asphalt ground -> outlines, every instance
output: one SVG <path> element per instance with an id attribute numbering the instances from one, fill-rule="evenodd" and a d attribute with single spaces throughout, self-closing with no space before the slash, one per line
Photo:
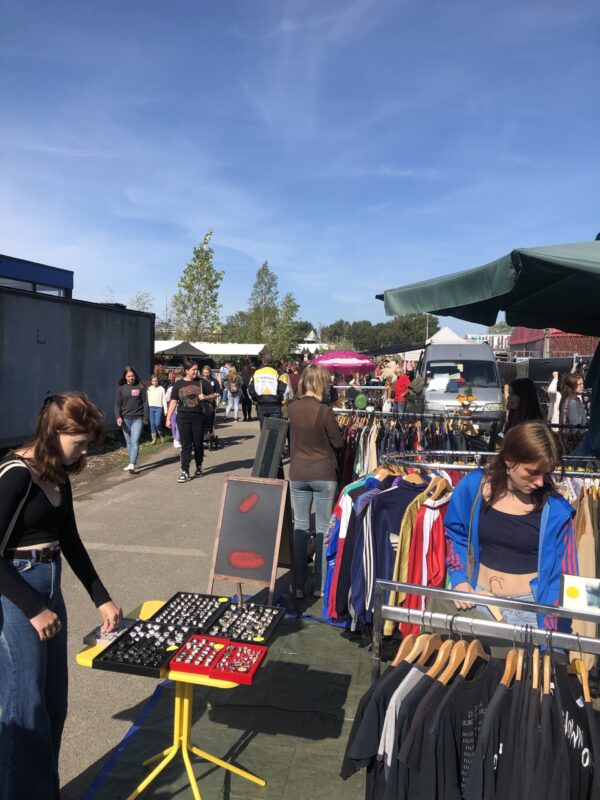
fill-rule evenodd
<path id="1" fill-rule="evenodd" d="M 121 605 L 125 613 L 134 609 L 144 600 L 167 599 L 177 591 L 207 591 L 221 493 L 227 475 L 250 475 L 258 441 L 259 427 L 257 421 L 224 422 L 221 409 L 218 415 L 217 432 L 223 447 L 204 454 L 205 476 L 179 485 L 179 452 L 170 444 L 143 447 L 138 463 L 140 469 L 134 476 L 122 471 L 128 460 L 125 449 L 107 459 L 108 465 L 99 460 L 78 478 L 74 487 L 76 516 L 80 534 L 101 577 L 115 601 Z M 79 800 L 114 746 L 118 744 L 151 696 L 157 684 L 156 680 L 79 667 L 75 662 L 76 653 L 81 649 L 83 637 L 99 623 L 99 616 L 87 594 L 67 565 L 63 573 L 63 591 L 68 610 L 69 710 L 61 750 L 62 800 Z M 222 583 L 215 588 L 229 595 L 236 592 L 235 583 Z"/>

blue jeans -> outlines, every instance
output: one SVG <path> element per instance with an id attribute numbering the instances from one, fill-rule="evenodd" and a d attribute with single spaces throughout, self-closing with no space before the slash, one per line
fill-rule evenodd
<path id="1" fill-rule="evenodd" d="M 239 416 L 239 404 L 241 396 L 240 392 L 234 395 L 229 391 L 228 396 L 227 405 L 225 413 L 225 417 L 228 418 L 232 407 L 234 411 L 234 418 L 237 420 Z"/>
<path id="2" fill-rule="evenodd" d="M 65 607 L 60 588 L 61 560 L 43 564 L 24 559 L 15 559 L 11 563 L 29 585 L 41 595 L 47 607 L 58 615 L 62 623 L 62 630 L 51 639 L 43 641 L 25 615 L 5 595 L 0 597 L 0 800 L 57 800 L 59 796 L 58 763 L 61 738 L 67 711 L 68 676 L 67 671 L 67 620 Z"/>
<path id="3" fill-rule="evenodd" d="M 130 418 L 123 418 L 122 425 L 122 429 L 129 455 L 130 464 L 136 465 L 139 449 L 139 442 L 142 434 L 143 426 L 143 422 L 142 418 Z"/>
<path id="4" fill-rule="evenodd" d="M 163 411 L 162 407 L 158 406 L 149 406 L 149 418 L 151 433 L 154 434 L 161 434 L 162 413 Z"/>
<path id="5" fill-rule="evenodd" d="M 503 621 L 518 628 L 527 625 L 537 628 L 537 613 L 505 608 L 500 608 L 503 617 Z M 511 596 L 510 599 L 526 602 L 534 603 L 535 599 L 531 593 L 526 594 Z M 476 608 L 488 615 L 490 619 L 494 619 L 492 612 L 485 606 L 477 604 Z M 475 591 L 480 591 L 484 588 L 479 584 Z"/>
<path id="6" fill-rule="evenodd" d="M 326 571 L 325 558 L 325 550 L 323 546 L 324 535 L 330 519 L 337 491 L 337 481 L 290 481 L 291 501 L 293 513 L 294 533 L 294 563 L 297 589 L 304 589 L 307 575 L 307 557 L 311 507 L 314 499 L 315 509 L 316 544 L 315 561 L 315 580 L 314 591 L 323 591 L 323 582 Z"/>

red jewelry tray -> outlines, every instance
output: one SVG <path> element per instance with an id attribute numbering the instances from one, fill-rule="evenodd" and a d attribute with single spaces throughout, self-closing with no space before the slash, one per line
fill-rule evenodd
<path id="1" fill-rule="evenodd" d="M 227 646 L 221 652 L 210 673 L 210 677 L 216 679 L 225 680 L 248 685 L 252 683 L 255 673 L 261 665 L 265 657 L 268 650 L 267 646 L 252 644 L 247 644 L 230 641 Z M 229 647 L 233 647 L 237 650 L 242 650 L 246 648 L 257 654 L 257 660 L 248 670 L 248 672 L 242 672 L 225 669 L 219 669 L 219 665 L 226 657 Z"/>
<path id="2" fill-rule="evenodd" d="M 204 640 L 215 648 L 217 652 L 222 650 L 225 646 L 230 644 L 230 640 L 223 638 L 211 637 L 195 634 L 189 637 L 169 662 L 169 670 L 199 675 L 207 675 L 213 678 L 212 671 L 219 656 L 215 659 L 210 666 L 193 665 L 184 661 L 176 661 L 181 653 L 186 651 L 188 644 L 198 643 Z"/>
<path id="3" fill-rule="evenodd" d="M 255 673 L 263 661 L 268 649 L 266 646 L 251 644 L 236 643 L 228 639 L 198 635 L 191 635 L 169 662 L 169 670 L 190 674 L 205 675 L 211 678 L 243 684 L 251 684 Z M 201 642 L 203 639 L 218 649 L 217 657 L 210 666 L 193 665 L 184 661 L 177 661 L 179 654 L 186 651 L 188 643 Z M 248 668 L 248 672 L 240 672 L 236 670 L 219 669 L 218 665 L 223 659 L 230 646 L 240 650 L 247 648 L 258 654 L 257 660 L 252 666 Z"/>

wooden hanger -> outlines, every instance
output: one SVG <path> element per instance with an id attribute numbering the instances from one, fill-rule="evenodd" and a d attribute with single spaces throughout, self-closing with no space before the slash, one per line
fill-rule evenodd
<path id="1" fill-rule="evenodd" d="M 523 676 L 524 661 L 525 653 L 525 648 L 519 648 L 517 652 L 517 662 L 515 679 L 518 681 L 521 681 Z"/>
<path id="2" fill-rule="evenodd" d="M 539 648 L 535 647 L 533 651 L 532 658 L 532 689 L 539 690 L 540 682 L 540 673 L 539 652 Z"/>
<path id="3" fill-rule="evenodd" d="M 543 657 L 543 676 L 542 693 L 545 697 L 550 694 L 551 675 L 551 657 L 549 653 L 545 653 Z"/>
<path id="4" fill-rule="evenodd" d="M 591 697 L 589 685 L 589 676 L 587 667 L 584 661 L 580 658 L 576 658 L 571 661 L 571 664 L 574 668 L 579 678 L 582 688 L 584 701 L 587 703 L 591 702 Z"/>
<path id="5" fill-rule="evenodd" d="M 414 663 L 421 653 L 426 645 L 431 634 L 422 634 L 416 638 L 410 651 L 404 656 L 402 660 Z M 393 666 L 397 666 L 397 658 L 392 662 Z"/>
<path id="6" fill-rule="evenodd" d="M 455 643 L 451 639 L 444 641 L 438 651 L 438 654 L 434 663 L 429 669 L 426 674 L 432 678 L 436 678 L 438 675 L 444 668 L 448 662 Z"/>
<path id="7" fill-rule="evenodd" d="M 447 685 L 449 682 L 455 675 L 464 661 L 467 650 L 467 645 L 461 638 L 453 647 L 446 667 L 442 673 L 437 679 L 442 684 Z"/>
<path id="8" fill-rule="evenodd" d="M 401 661 L 405 660 L 405 656 L 410 653 L 417 639 L 416 634 L 409 634 L 408 636 L 404 637 L 394 658 L 391 663 L 392 666 L 397 666 Z"/>
<path id="9" fill-rule="evenodd" d="M 518 655 L 517 650 L 513 648 L 507 653 L 505 668 L 503 675 L 500 682 L 505 687 L 509 688 L 514 678 L 517 671 L 517 663 Z"/>
<path id="10" fill-rule="evenodd" d="M 460 673 L 461 677 L 466 678 L 475 662 L 479 658 L 485 661 L 489 661 L 489 656 L 484 650 L 480 641 L 475 638 L 468 646 L 462 668 Z"/>
<path id="11" fill-rule="evenodd" d="M 433 479 L 436 481 L 432 494 L 427 498 L 433 501 L 440 499 L 445 493 L 452 491 L 452 488 L 445 479 L 439 476 Z"/>
<path id="12" fill-rule="evenodd" d="M 423 484 L 424 482 L 420 474 L 416 473 L 407 473 L 403 478 L 403 480 L 409 483 L 418 484 Z"/>
<path id="13" fill-rule="evenodd" d="M 438 652 L 443 643 L 441 638 L 438 634 L 430 635 L 429 641 L 426 644 L 421 654 L 417 663 L 422 666 L 425 666 L 429 660 L 430 660 L 434 653 Z"/>

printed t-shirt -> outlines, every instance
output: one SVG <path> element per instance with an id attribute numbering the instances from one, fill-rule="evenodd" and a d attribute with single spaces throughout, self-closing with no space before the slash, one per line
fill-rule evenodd
<path id="1" fill-rule="evenodd" d="M 570 797 L 574 800 L 589 797 L 591 791 L 593 772 L 593 743 L 583 699 L 581 695 L 581 686 L 576 675 L 568 675 L 566 665 L 556 663 L 554 672 L 558 698 L 563 716 L 564 728 L 564 735 L 566 739 L 570 766 Z"/>
<path id="2" fill-rule="evenodd" d="M 476 678 L 468 680 L 459 675 L 454 678 L 442 701 L 438 705 L 430 725 L 425 722 L 419 725 L 416 717 L 410 732 L 400 749 L 398 758 L 418 773 L 419 794 L 412 795 L 443 800 L 460 800 L 470 771 L 473 757 L 486 710 L 502 676 L 504 665 L 499 659 L 490 658 L 488 662 L 484 662 Z"/>
<path id="3" fill-rule="evenodd" d="M 496 780 L 499 764 L 505 756 L 505 744 L 510 739 L 511 733 L 509 725 L 511 705 L 515 696 L 514 685 L 509 687 L 499 684 L 491 699 L 484 717 L 468 778 L 465 784 L 464 795 L 464 800 L 495 800 L 500 798 L 496 791 Z"/>
<path id="4" fill-rule="evenodd" d="M 203 402 L 199 398 L 199 394 L 208 395 L 213 393 L 209 382 L 202 378 L 192 381 L 179 380 L 174 383 L 171 395 L 171 400 L 177 400 L 177 413 L 181 415 L 194 414 L 200 414 L 204 413 Z"/>

